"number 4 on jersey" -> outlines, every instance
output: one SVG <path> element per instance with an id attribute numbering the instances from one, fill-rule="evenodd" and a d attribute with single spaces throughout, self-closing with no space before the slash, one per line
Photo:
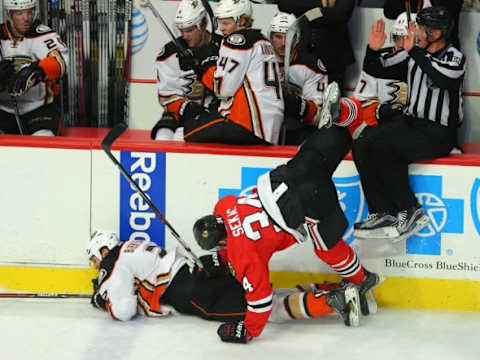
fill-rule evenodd
<path id="1" fill-rule="evenodd" d="M 247 292 L 253 292 L 253 287 L 250 283 L 247 277 L 245 276 L 244 276 L 242 281 L 244 290 Z"/>

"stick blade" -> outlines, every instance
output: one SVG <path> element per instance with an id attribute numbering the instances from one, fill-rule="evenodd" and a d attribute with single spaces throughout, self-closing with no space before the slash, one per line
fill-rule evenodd
<path id="1" fill-rule="evenodd" d="M 122 122 L 120 122 L 113 127 L 105 137 L 102 142 L 101 144 L 102 148 L 106 151 L 110 151 L 110 149 L 113 143 L 117 138 L 121 136 L 121 135 L 128 127 L 126 123 Z"/>

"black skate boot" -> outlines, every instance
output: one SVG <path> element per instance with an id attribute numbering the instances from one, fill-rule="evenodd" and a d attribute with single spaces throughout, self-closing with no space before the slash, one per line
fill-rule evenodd
<path id="1" fill-rule="evenodd" d="M 325 294 L 325 299 L 327 304 L 332 307 L 335 311 L 341 315 L 346 326 L 350 326 L 357 327 L 359 324 L 360 312 L 359 307 L 360 301 L 358 288 L 352 285 L 345 286 L 347 287 L 332 290 Z"/>
<path id="2" fill-rule="evenodd" d="M 377 305 L 375 297 L 373 292 L 373 288 L 385 281 L 384 277 L 375 273 L 367 271 L 368 270 L 364 269 L 365 274 L 365 278 L 363 282 L 359 286 L 359 291 L 361 311 L 364 316 L 371 314 L 377 313 Z M 366 297 L 368 293 L 369 298 Z"/>

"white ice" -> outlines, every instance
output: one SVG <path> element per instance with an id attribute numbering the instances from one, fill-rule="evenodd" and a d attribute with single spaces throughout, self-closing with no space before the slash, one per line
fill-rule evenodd
<path id="1" fill-rule="evenodd" d="M 363 317 L 359 328 L 346 328 L 336 315 L 308 321 L 298 321 L 281 324 L 268 324 L 261 336 L 246 345 L 221 343 L 216 333 L 219 323 L 205 321 L 191 316 L 177 315 L 166 318 L 137 318 L 132 321 L 123 323 L 108 319 L 107 314 L 91 307 L 87 300 L 60 299 L 56 300 L 38 299 L 19 300 L 1 299 L 0 304 L 0 360 L 7 360 L 161 360 L 181 360 L 185 359 L 226 360 L 232 359 L 253 360 L 309 360 L 353 360 L 357 359 L 406 360 L 480 360 L 479 332 L 480 328 L 480 312 L 458 312 L 405 310 L 380 308 L 376 315 Z"/>

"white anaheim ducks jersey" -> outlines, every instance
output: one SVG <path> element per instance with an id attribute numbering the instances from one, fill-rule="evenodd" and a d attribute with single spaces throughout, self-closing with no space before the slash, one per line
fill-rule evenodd
<path id="1" fill-rule="evenodd" d="M 375 69 L 370 69 L 364 64 L 363 68 L 356 86 L 353 97 L 363 102 L 376 101 L 383 103 L 401 104 L 402 106 L 406 104 L 407 88 L 407 84 L 397 79 L 380 78 L 373 75 Z M 381 50 L 382 54 L 387 54 L 395 52 L 393 47 L 389 47 Z"/>
<path id="2" fill-rule="evenodd" d="M 375 78 L 364 71 L 362 71 L 358 82 L 354 92 L 354 97 L 361 101 L 367 101 L 371 100 L 378 101 L 381 103 L 399 103 L 405 106 L 406 100 L 406 83 L 398 80 L 390 79 Z"/>
<path id="3" fill-rule="evenodd" d="M 178 270 L 186 263 L 186 258 L 177 254 L 175 250 L 169 252 L 152 242 L 130 240 L 114 248 L 101 262 L 99 273 L 99 294 L 107 303 L 107 309 L 114 319 L 125 321 L 130 320 L 137 312 L 137 306 L 141 313 L 148 316 L 164 316 L 174 312 L 172 307 L 160 304 L 160 298 Z"/>
<path id="4" fill-rule="evenodd" d="M 162 49 L 157 56 L 155 67 L 156 75 L 156 85 L 160 104 L 179 121 L 179 116 L 178 111 L 181 105 L 187 100 L 192 100 L 198 103 L 202 102 L 206 107 L 211 101 L 213 96 L 206 96 L 204 84 L 197 80 L 197 76 L 193 70 L 183 71 L 180 67 L 177 49 L 173 41 L 166 44 Z M 220 44 L 221 38 L 218 34 L 214 34 L 213 42 Z M 186 44 L 180 36 L 177 40 Z"/>
<path id="5" fill-rule="evenodd" d="M 35 21 L 30 29 L 22 39 L 14 41 L 6 25 L 2 23 L 0 32 L 1 52 L 5 59 L 13 60 L 15 71 L 18 72 L 22 67 L 50 56 L 54 57 L 58 62 L 60 66 L 62 75 L 67 72 L 68 54 L 68 50 L 61 40 L 57 33 L 52 30 L 47 26 Z M 50 103 L 54 101 L 54 94 L 53 83 L 45 82 L 41 82 L 31 88 L 24 94 L 16 98 L 18 105 L 20 114 L 24 114 Z M 0 94 L 0 109 L 11 114 L 15 112 L 11 99 L 5 88 Z"/>
<path id="6" fill-rule="evenodd" d="M 259 31 L 243 29 L 229 35 L 223 40 L 219 52 L 219 57 L 214 73 L 214 91 L 221 101 L 219 109 L 220 114 L 249 130 L 256 136 L 272 144 L 278 144 L 280 130 L 283 120 L 284 106 L 279 67 L 272 45 L 263 36 Z"/>
<path id="7" fill-rule="evenodd" d="M 307 100 L 313 101 L 316 105 L 322 105 L 323 101 L 323 94 L 324 90 L 328 84 L 328 78 L 327 71 L 321 60 L 310 54 L 305 53 L 297 57 L 290 66 L 288 84 L 288 91 L 302 97 Z"/>

